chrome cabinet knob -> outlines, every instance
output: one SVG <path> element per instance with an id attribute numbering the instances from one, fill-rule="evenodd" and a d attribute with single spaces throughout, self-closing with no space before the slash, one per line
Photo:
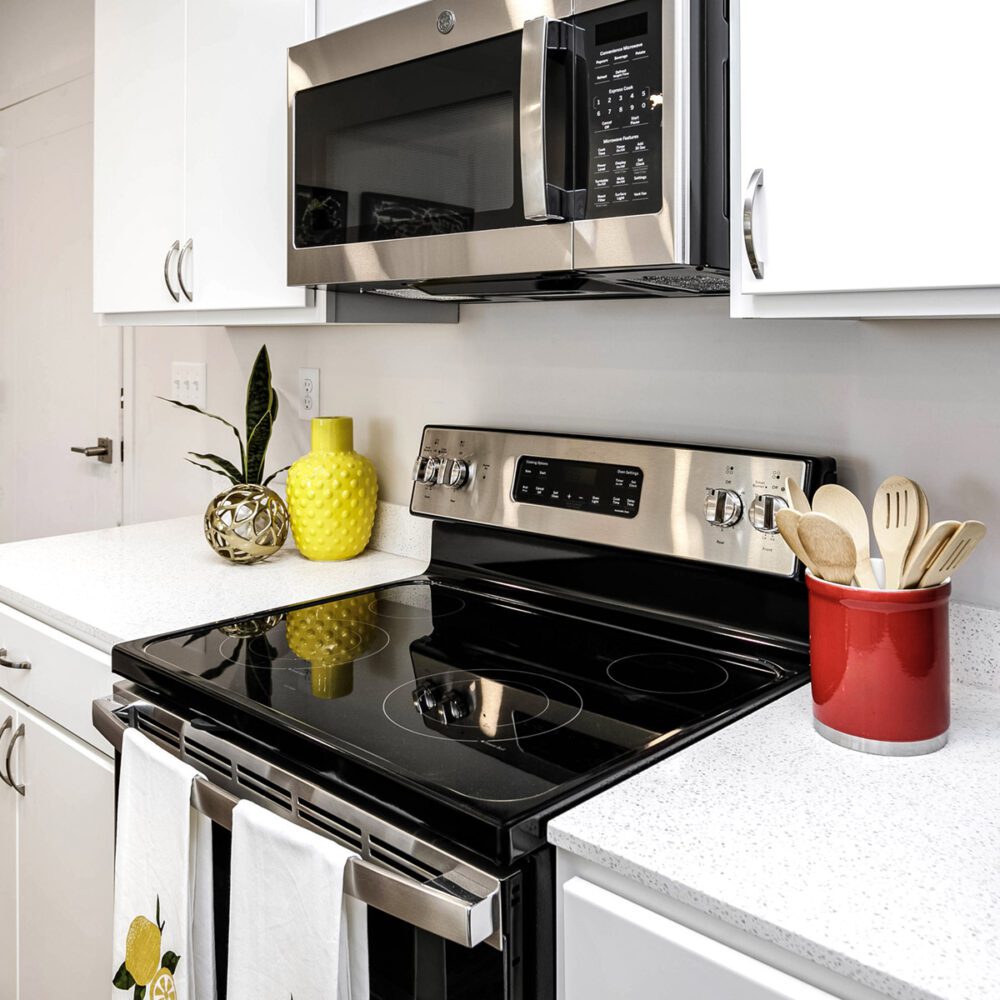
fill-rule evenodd
<path id="1" fill-rule="evenodd" d="M 778 531 L 776 516 L 780 510 L 787 509 L 789 505 L 786 500 L 776 495 L 766 494 L 761 494 L 756 496 L 748 511 L 748 518 L 752 526 L 757 530 L 764 533 L 774 533 Z"/>
<path id="2" fill-rule="evenodd" d="M 743 512 L 743 502 L 738 493 L 732 490 L 724 489 L 710 489 L 707 494 L 704 509 L 706 521 L 710 524 L 721 527 L 733 526 L 741 519 Z"/>

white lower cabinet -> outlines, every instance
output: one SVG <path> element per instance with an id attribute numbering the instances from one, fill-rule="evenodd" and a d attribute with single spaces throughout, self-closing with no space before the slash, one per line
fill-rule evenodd
<path id="1" fill-rule="evenodd" d="M 560 960 L 562 1000 L 607 1000 L 611 998 L 666 998 L 676 1000 L 835 1000 L 831 995 L 613 892 L 574 876 L 562 886 L 563 947 Z"/>
<path id="2" fill-rule="evenodd" d="M 0 784 L 0 1000 L 17 1000 L 17 884 L 18 848 L 17 826 L 18 796 L 5 784 Z M 13 733 L 19 724 L 19 713 L 14 703 L 0 695 L 0 775 L 5 775 L 3 768 L 3 757 Z"/>

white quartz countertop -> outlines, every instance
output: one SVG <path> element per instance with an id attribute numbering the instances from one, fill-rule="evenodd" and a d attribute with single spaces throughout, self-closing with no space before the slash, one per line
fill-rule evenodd
<path id="1" fill-rule="evenodd" d="M 549 824 L 549 841 L 898 1000 L 998 1000 L 1000 987 L 1000 693 L 955 684 L 950 742 L 939 753 L 907 759 L 872 756 L 837 747 L 812 731 L 810 688 L 804 687 L 580 805 Z"/>
<path id="2" fill-rule="evenodd" d="M 419 574 L 425 570 L 428 559 L 402 556 L 370 548 L 352 561 L 316 562 L 304 559 L 290 543 L 274 557 L 254 565 L 233 565 L 212 552 L 202 533 L 201 517 L 189 517 L 0 545 L 0 601 L 106 652 L 116 643 L 373 586 Z M 400 523 L 399 511 L 380 506 L 380 517 Z M 420 547 L 411 537 L 403 539 L 411 549 Z M 413 535 L 403 520 L 402 533 Z"/>

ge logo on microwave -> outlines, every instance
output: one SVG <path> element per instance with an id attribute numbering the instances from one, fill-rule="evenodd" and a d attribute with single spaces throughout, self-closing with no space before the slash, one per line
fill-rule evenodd
<path id="1" fill-rule="evenodd" d="M 454 11 L 447 9 L 440 12 L 437 18 L 437 28 L 440 33 L 447 34 L 451 32 L 455 26 L 456 18 Z"/>

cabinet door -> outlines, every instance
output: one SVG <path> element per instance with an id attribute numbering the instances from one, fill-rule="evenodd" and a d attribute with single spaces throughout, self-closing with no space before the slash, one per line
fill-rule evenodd
<path id="1" fill-rule="evenodd" d="M 738 58 L 738 170 L 734 175 L 732 220 L 740 226 L 745 188 L 755 168 L 764 171 L 754 213 L 754 237 L 763 261 L 763 279 L 753 277 L 740 236 L 735 245 L 743 294 L 1000 286 L 1000 259 L 995 248 L 1000 216 L 996 187 L 1000 132 L 989 124 L 995 117 L 995 41 L 1000 33 L 1000 5 L 976 4 L 973 23 L 928 2 L 845 0 L 835 5 L 785 0 L 734 3 L 734 58 Z"/>
<path id="2" fill-rule="evenodd" d="M 26 731 L 16 750 L 13 769 L 17 778 L 25 784 L 25 796 L 19 800 L 19 971 L 21 999 L 65 996 L 106 997 L 111 993 L 114 827 L 114 762 L 26 709 L 20 715 Z"/>
<path id="3" fill-rule="evenodd" d="M 185 255 L 184 279 L 198 309 L 249 309 L 306 305 L 305 288 L 288 288 L 286 259 L 287 145 L 287 48 L 305 40 L 314 30 L 313 4 L 298 0 L 199 0 L 188 4 L 186 131 L 186 239 L 192 239 L 191 251 Z"/>
<path id="4" fill-rule="evenodd" d="M 185 17 L 184 0 L 96 0 L 95 18 L 94 119 L 94 305 L 96 312 L 132 312 L 169 309 L 176 305 L 164 281 L 164 260 L 173 241 L 182 239 L 184 218 L 184 77 Z"/>
<path id="5" fill-rule="evenodd" d="M 0 1000 L 17 1000 L 17 819 L 18 795 L 13 789 L 0 781 Z M 19 724 L 19 713 L 13 702 L 0 695 L 0 770 L 14 732 Z"/>
<path id="6" fill-rule="evenodd" d="M 606 1000 L 610 997 L 667 998 L 680 1000 L 835 1000 L 832 996 L 624 898 L 577 877 L 566 883 L 563 890 L 564 944 L 561 962 L 565 1000 Z"/>

